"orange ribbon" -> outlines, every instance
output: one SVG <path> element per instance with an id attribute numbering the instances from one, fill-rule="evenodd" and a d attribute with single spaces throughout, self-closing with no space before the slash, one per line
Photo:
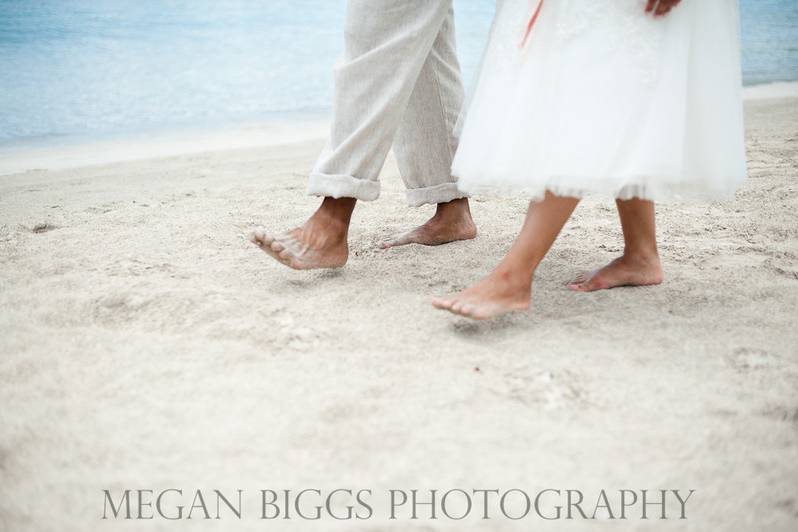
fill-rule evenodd
<path id="1" fill-rule="evenodd" d="M 544 2 L 544 0 L 538 0 L 536 8 L 532 12 L 531 16 L 527 23 L 522 39 L 519 45 L 519 48 L 523 48 L 526 44 L 532 32 L 532 30 L 537 20 Z M 531 5 L 531 0 L 530 1 L 530 7 Z"/>

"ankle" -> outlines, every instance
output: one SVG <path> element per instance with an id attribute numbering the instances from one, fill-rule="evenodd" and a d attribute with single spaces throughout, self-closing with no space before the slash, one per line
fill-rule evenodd
<path id="1" fill-rule="evenodd" d="M 644 266 L 659 266 L 660 260 L 656 247 L 637 247 L 633 248 L 625 248 L 623 256 L 624 261 L 637 265 Z"/>
<path id="2" fill-rule="evenodd" d="M 533 275 L 533 272 L 526 268 L 516 267 L 512 265 L 500 264 L 494 271 L 494 275 L 500 282 L 512 290 L 526 293 L 530 293 Z"/>
<path id="3" fill-rule="evenodd" d="M 351 216 L 352 213 L 356 205 L 357 200 L 354 198 L 343 197 L 341 198 L 325 197 L 322 202 L 318 210 L 340 218 Z"/>
<path id="4" fill-rule="evenodd" d="M 467 198 L 460 198 L 444 203 L 438 203 L 434 217 L 435 218 L 461 220 L 465 219 L 469 221 L 471 220 L 470 208 Z"/>
<path id="5" fill-rule="evenodd" d="M 348 229 L 356 202 L 355 198 L 337 198 L 325 197 L 322 203 L 312 216 L 310 220 L 317 220 L 324 224 L 330 224 L 335 230 Z"/>

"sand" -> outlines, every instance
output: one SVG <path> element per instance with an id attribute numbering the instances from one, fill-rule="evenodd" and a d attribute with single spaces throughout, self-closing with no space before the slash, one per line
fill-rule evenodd
<path id="1" fill-rule="evenodd" d="M 747 102 L 749 180 L 730 203 L 660 205 L 658 209 L 660 240 L 667 281 L 661 286 L 581 294 L 568 291 L 563 284 L 579 272 L 607 262 L 622 250 L 613 202 L 601 198 L 585 200 L 540 268 L 533 290 L 533 311 L 486 323 L 472 323 L 432 309 L 429 298 L 461 289 L 489 270 L 508 248 L 525 212 L 525 201 L 482 198 L 472 204 L 480 232 L 478 239 L 437 248 L 376 249 L 382 238 L 426 220 L 431 209 L 407 209 L 394 163 L 387 165 L 381 200 L 359 206 L 352 227 L 350 263 L 333 272 L 293 272 L 275 263 L 245 239 L 252 227 L 287 228 L 311 212 L 318 200 L 304 195 L 305 179 L 322 141 L 218 151 L 57 170 L 33 170 L 0 178 L 0 531 L 189 530 L 796 530 L 798 508 L 798 99 L 755 99 Z M 242 520 L 103 521 L 103 489 L 243 489 L 256 506 L 258 489 L 335 488 L 384 489 L 576 489 L 595 494 L 598 489 L 695 489 L 686 520 L 622 521 L 391 521 L 381 514 L 368 521 L 260 521 L 253 505 Z"/>

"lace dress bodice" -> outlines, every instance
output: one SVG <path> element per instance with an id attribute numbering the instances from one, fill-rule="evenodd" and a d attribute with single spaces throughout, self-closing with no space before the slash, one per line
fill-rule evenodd
<path id="1" fill-rule="evenodd" d="M 630 58 L 638 71 L 640 82 L 651 83 L 656 78 L 656 66 L 663 33 L 663 23 L 645 12 L 646 0 L 498 0 L 497 5 L 497 17 L 494 25 L 492 42 L 506 54 L 522 55 L 524 47 L 535 46 L 535 33 L 541 31 L 539 26 L 554 23 L 556 44 L 564 51 L 573 46 L 579 46 L 579 40 L 592 35 L 591 42 L 600 42 L 603 54 L 624 54 Z M 541 6 L 536 26 L 532 28 L 524 46 L 519 48 L 531 16 Z"/>

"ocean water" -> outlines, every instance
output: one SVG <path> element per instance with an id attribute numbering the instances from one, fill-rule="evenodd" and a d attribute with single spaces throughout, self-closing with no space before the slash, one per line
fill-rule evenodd
<path id="1" fill-rule="evenodd" d="M 204 127 L 258 121 L 304 113 L 328 112 L 332 88 L 332 67 L 341 50 L 345 0 L 0 0 L 0 145 L 35 139 L 90 137 L 184 127 Z M 798 79 L 798 0 L 740 0 L 743 26 L 745 84 L 754 84 Z M 472 78 L 490 23 L 496 0 L 455 0 L 459 49 L 466 81 Z"/>

